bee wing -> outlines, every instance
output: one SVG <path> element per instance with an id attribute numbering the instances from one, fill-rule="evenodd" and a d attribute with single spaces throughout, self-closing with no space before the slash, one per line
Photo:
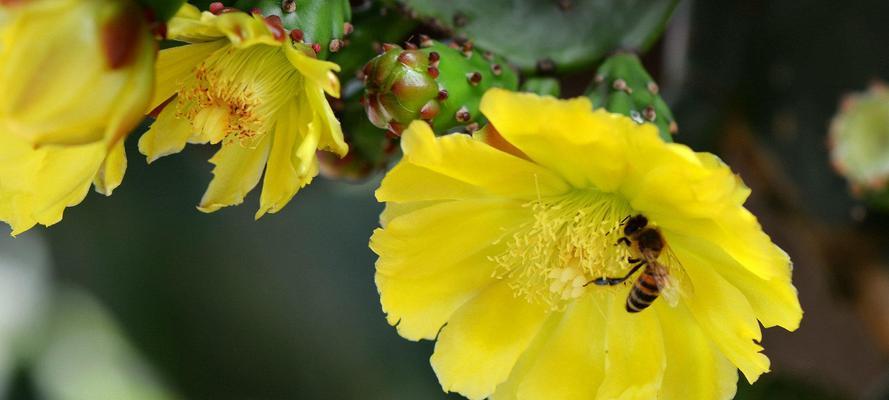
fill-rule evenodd
<path id="1" fill-rule="evenodd" d="M 666 270 L 661 287 L 661 294 L 673 308 L 677 306 L 681 298 L 693 294 L 694 290 L 692 283 L 677 257 L 667 245 L 661 252 L 658 263 Z"/>

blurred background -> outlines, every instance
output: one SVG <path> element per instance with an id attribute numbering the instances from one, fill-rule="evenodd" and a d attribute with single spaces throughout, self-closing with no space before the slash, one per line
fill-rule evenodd
<path id="1" fill-rule="evenodd" d="M 0 392 L 10 399 L 430 399 L 459 398 L 443 394 L 428 363 L 433 343 L 403 341 L 383 318 L 373 280 L 375 258 L 366 244 L 382 208 L 371 195 L 382 175 L 378 170 L 355 182 L 319 178 L 280 213 L 253 222 L 257 192 L 240 206 L 205 215 L 194 209 L 210 178 L 212 148 L 192 147 L 181 155 L 162 159 L 149 169 L 136 150 L 136 134 L 127 141 L 130 161 L 125 182 L 109 199 L 93 193 L 80 206 L 68 209 L 63 222 L 48 229 L 34 229 L 16 238 L 0 237 Z M 794 260 L 794 278 L 805 313 L 801 328 L 792 334 L 777 328 L 765 331 L 764 343 L 773 370 L 752 388 L 741 380 L 738 399 L 889 399 L 889 219 L 872 197 L 852 196 L 848 182 L 831 167 L 827 137 L 833 119 L 847 93 L 866 91 L 874 80 L 889 79 L 889 3 L 884 0 L 833 1 L 681 0 L 664 34 L 642 58 L 674 114 L 680 130 L 674 140 L 720 155 L 754 188 L 748 204 L 773 238 Z M 562 96 L 580 96 L 595 76 L 595 65 L 566 73 L 552 73 L 562 82 Z M 400 35 L 436 29 L 405 22 Z M 393 8 L 387 18 L 406 22 L 408 14 Z M 367 122 L 345 119 L 345 127 Z M 354 13 L 356 28 L 365 15 Z M 877 126 L 889 138 L 889 126 Z M 370 7 L 359 0 L 356 10 Z"/>

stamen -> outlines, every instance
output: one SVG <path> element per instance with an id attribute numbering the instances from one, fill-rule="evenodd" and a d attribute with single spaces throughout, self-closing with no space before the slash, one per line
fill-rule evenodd
<path id="1" fill-rule="evenodd" d="M 632 212 L 625 201 L 614 195 L 593 191 L 584 191 L 556 198 L 534 200 L 525 205 L 533 212 L 534 220 L 523 227 L 507 242 L 505 251 L 492 259 L 498 266 L 494 274 L 496 278 L 508 280 L 516 296 L 524 297 L 528 302 L 546 304 L 552 310 L 560 310 L 571 300 L 577 298 L 594 289 L 584 286 L 588 281 L 605 276 L 621 276 L 629 267 L 626 260 L 630 253 L 629 247 L 614 245 L 622 235 L 619 223 Z"/>
<path id="2" fill-rule="evenodd" d="M 290 64 L 277 48 L 266 46 L 253 46 L 242 50 L 231 48 L 219 50 L 195 68 L 192 76 L 183 83 L 176 101 L 177 115 L 192 122 L 195 131 L 211 142 L 240 140 L 246 146 L 271 128 L 278 110 L 297 92 L 303 83 L 303 77 Z"/>

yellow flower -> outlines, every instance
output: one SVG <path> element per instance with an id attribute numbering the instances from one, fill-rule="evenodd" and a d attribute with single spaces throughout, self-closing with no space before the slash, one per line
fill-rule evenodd
<path id="1" fill-rule="evenodd" d="M 198 208 L 205 212 L 213 212 L 222 207 L 240 204 L 247 193 L 257 185 L 265 170 L 259 210 L 256 217 L 279 211 L 300 188 L 308 184 L 318 172 L 317 150 L 326 149 L 343 156 L 348 150 L 339 125 L 324 95 L 339 96 L 339 83 L 333 71 L 340 71 L 336 64 L 316 59 L 310 46 L 293 42 L 275 16 L 268 19 L 236 11 L 215 15 L 186 4 L 169 23 L 169 38 L 190 44 L 161 51 L 157 65 L 157 90 L 151 108 L 164 106 L 157 120 L 139 142 L 139 149 L 151 162 L 160 157 L 181 151 L 187 143 L 222 143 L 221 149 L 209 161 L 215 165 L 214 176 Z"/>
<path id="2" fill-rule="evenodd" d="M 742 206 L 750 191 L 715 155 L 694 152 L 685 146 L 663 142 L 653 124 L 637 125 L 628 118 L 592 108 L 588 99 L 561 100 L 493 89 L 482 99 L 481 110 L 496 129 L 472 137 L 458 134 L 436 137 L 425 123 L 415 121 L 403 135 L 404 158 L 387 174 L 375 196 L 387 205 L 370 246 L 378 255 L 376 281 L 387 320 L 408 340 L 437 339 L 431 364 L 443 388 L 476 399 L 726 399 L 735 394 L 738 368 L 752 382 L 769 369 L 769 359 L 761 353 L 759 324 L 796 330 L 803 315 L 791 279 L 790 259 L 762 231 L 755 217 Z M 680 288 L 676 304 L 658 297 L 647 310 L 630 314 L 624 307 L 635 277 L 615 286 L 583 285 L 602 277 L 622 277 L 630 268 L 627 258 L 635 253 L 618 243 L 625 217 L 643 214 L 661 232 L 671 250 L 657 259 L 670 268 L 670 281 Z"/>
<path id="3" fill-rule="evenodd" d="M 98 192 L 108 195 L 121 183 L 126 166 L 123 139 L 143 117 L 151 97 L 156 46 L 141 10 L 131 1 L 103 0 L 36 0 L 4 2 L 0 9 L 0 129 L 0 219 L 10 224 L 15 236 L 39 223 L 48 226 L 61 220 L 65 207 L 80 204 L 93 182 Z"/>

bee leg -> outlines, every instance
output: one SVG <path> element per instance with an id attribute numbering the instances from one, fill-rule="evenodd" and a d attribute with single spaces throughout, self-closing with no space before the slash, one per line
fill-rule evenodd
<path id="1" fill-rule="evenodd" d="M 615 245 L 617 245 L 623 243 L 627 246 L 630 247 L 631 245 L 631 243 L 629 239 L 625 237 L 622 237 L 618 239 Z"/>
<path id="2" fill-rule="evenodd" d="M 584 287 L 590 284 L 595 284 L 599 286 L 611 286 L 619 284 L 625 281 L 637 271 L 644 265 L 646 264 L 646 260 L 639 260 L 633 267 L 625 276 L 616 278 L 614 277 L 603 277 L 592 280 L 586 283 Z"/>
<path id="3" fill-rule="evenodd" d="M 641 259 L 631 258 L 633 257 L 628 257 L 627 260 L 628 263 L 633 264 L 637 263 L 642 260 Z"/>

